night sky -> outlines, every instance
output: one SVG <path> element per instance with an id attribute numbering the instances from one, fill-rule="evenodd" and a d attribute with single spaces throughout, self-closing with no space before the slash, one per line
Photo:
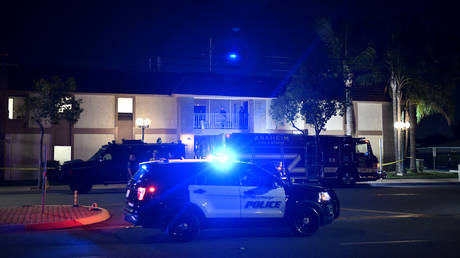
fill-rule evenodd
<path id="1" fill-rule="evenodd" d="M 458 9 L 453 3 L 448 5 L 442 1 L 273 1 L 266 0 L 248 1 L 94 1 L 8 1 L 0 3 L 0 53 L 9 53 L 8 62 L 23 65 L 33 65 L 124 70 L 149 70 L 149 57 L 154 64 L 156 56 L 162 56 L 164 65 L 169 65 L 178 71 L 204 71 L 208 70 L 209 39 L 213 38 L 213 59 L 215 71 L 232 71 L 248 74 L 284 76 L 301 60 L 305 52 L 316 38 L 314 23 L 320 18 L 327 18 L 337 25 L 351 20 L 355 25 L 356 42 L 373 45 L 381 56 L 388 39 L 389 24 L 399 24 L 406 45 L 417 47 L 427 42 L 430 49 L 441 58 L 450 58 L 452 53 L 459 53 L 460 33 L 458 18 Z M 227 52 L 236 49 L 242 56 L 237 65 L 228 64 L 225 58 Z"/>
<path id="2" fill-rule="evenodd" d="M 386 24 L 393 21 L 410 24 L 430 24 L 435 27 L 432 31 L 448 31 L 456 27 L 451 24 L 456 21 L 454 9 L 440 4 L 417 2 L 418 4 L 383 1 L 379 4 L 353 1 L 321 1 L 321 5 L 313 1 L 117 1 L 10 1 L 5 8 L 1 8 L 2 41 L 0 47 L 0 52 L 8 52 L 10 61 L 25 64 L 30 64 L 89 67 L 99 67 L 113 69 L 148 69 L 148 58 L 159 56 L 171 57 L 170 62 L 199 65 L 192 60 L 207 59 L 209 46 L 209 38 L 213 38 L 214 56 L 217 65 L 228 50 L 237 48 L 242 54 L 242 64 L 250 65 L 248 72 L 274 61 L 272 57 L 288 57 L 290 64 L 295 63 L 306 50 L 316 36 L 312 25 L 318 18 L 325 17 L 339 22 L 343 20 L 352 20 L 361 25 L 356 29 L 374 38 L 366 40 L 377 47 L 383 40 L 377 36 L 385 29 Z M 290 67 L 278 67 L 286 70 Z"/>

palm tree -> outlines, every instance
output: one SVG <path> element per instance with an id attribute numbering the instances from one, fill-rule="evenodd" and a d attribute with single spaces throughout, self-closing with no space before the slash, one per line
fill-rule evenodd
<path id="1" fill-rule="evenodd" d="M 391 48 L 386 54 L 386 59 L 385 61 L 389 75 L 389 85 L 391 89 L 392 104 L 393 114 L 393 122 L 396 123 L 401 121 L 401 107 L 404 89 L 408 86 L 410 81 L 407 62 L 404 61 L 406 60 L 402 57 L 398 48 Z M 404 173 L 403 153 L 403 143 L 402 139 L 401 129 L 394 128 L 394 146 L 395 160 L 402 160 L 396 164 L 396 172 L 399 174 Z"/>
<path id="2" fill-rule="evenodd" d="M 455 106 L 453 98 L 452 98 L 455 87 L 455 80 L 447 79 L 437 83 L 431 83 L 420 78 L 412 80 L 412 81 L 405 90 L 405 106 L 408 107 L 409 113 L 409 121 L 411 125 L 409 133 L 410 143 L 410 169 L 414 171 L 416 170 L 416 165 L 415 161 L 416 153 L 416 139 L 415 141 L 416 125 L 425 117 L 434 114 L 441 114 L 446 120 L 449 126 L 452 126 L 453 117 L 455 110 Z"/>
<path id="3" fill-rule="evenodd" d="M 352 88 L 354 83 L 361 84 L 369 84 L 374 82 L 374 78 L 376 77 L 374 63 L 376 52 L 374 48 L 370 46 L 363 47 L 365 49 L 352 48 L 350 42 L 350 32 L 348 24 L 340 35 L 333 29 L 331 24 L 327 19 L 322 19 L 317 22 L 316 28 L 319 37 L 325 45 L 334 64 L 334 70 L 341 75 L 345 88 L 345 112 L 346 136 L 352 136 L 353 132 L 354 119 L 352 101 Z"/>

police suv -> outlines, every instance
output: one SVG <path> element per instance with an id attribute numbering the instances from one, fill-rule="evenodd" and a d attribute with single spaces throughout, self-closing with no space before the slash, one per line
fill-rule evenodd
<path id="1" fill-rule="evenodd" d="M 305 236 L 311 235 L 322 225 L 330 223 L 339 216 L 340 208 L 339 200 L 333 190 L 327 190 L 319 186 L 287 184 L 271 173 L 256 165 L 244 162 L 223 160 L 165 160 L 141 163 L 138 171 L 128 184 L 126 193 L 125 220 L 144 227 L 154 227 L 163 229 L 174 241 L 188 241 L 195 237 L 200 229 L 218 226 L 223 227 L 249 225 L 266 225 L 270 226 L 285 225 L 290 226 L 298 235 Z"/>

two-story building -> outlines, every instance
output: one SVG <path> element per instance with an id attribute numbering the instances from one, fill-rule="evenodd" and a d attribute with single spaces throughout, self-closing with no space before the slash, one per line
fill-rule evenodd
<path id="1" fill-rule="evenodd" d="M 1 122 L 6 132 L 4 144 L 4 163 L 6 168 L 1 175 L 3 180 L 19 180 L 36 179 L 38 171 L 26 168 L 38 167 L 40 131 L 33 121 L 29 121 L 23 108 L 24 98 L 33 88 L 33 80 L 58 75 L 64 78 L 71 76 L 75 78 L 78 86 L 75 96 L 83 101 L 81 105 L 84 111 L 76 124 L 71 129 L 65 121 L 56 125 L 46 124 L 44 142 L 47 146 L 48 160 L 58 160 L 62 162 L 72 159 L 86 160 L 103 145 L 114 140 L 120 143 L 122 139 L 142 139 L 142 130 L 135 125 L 138 119 L 148 119 L 152 122 L 144 131 L 144 142 L 156 142 L 160 137 L 163 142 L 176 142 L 180 140 L 187 145 L 187 157 L 193 157 L 194 136 L 239 132 L 258 133 L 294 133 L 294 129 L 288 126 L 283 127 L 274 122 L 269 114 L 270 104 L 282 85 L 282 79 L 202 73 L 181 74 L 177 73 L 159 73 L 136 71 L 77 70 L 71 71 L 15 68 L 7 72 L 8 98 L 8 117 Z M 383 139 L 383 160 L 391 160 L 393 156 L 392 116 L 390 100 L 381 87 L 354 88 L 354 137 L 364 137 L 370 140 L 375 154 L 379 156 L 379 139 Z M 344 135 L 344 118 L 334 116 L 328 123 L 323 134 Z M 299 127 L 308 129 L 308 125 L 299 122 Z"/>

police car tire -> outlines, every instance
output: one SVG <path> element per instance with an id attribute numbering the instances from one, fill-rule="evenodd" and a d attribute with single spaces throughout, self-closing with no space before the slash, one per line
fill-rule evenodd
<path id="1" fill-rule="evenodd" d="M 320 217 L 318 213 L 312 208 L 299 208 L 295 213 L 292 219 L 292 228 L 297 235 L 300 236 L 309 236 L 313 234 L 318 230 L 320 223 Z"/>
<path id="2" fill-rule="evenodd" d="M 167 225 L 166 230 L 167 233 L 172 240 L 178 242 L 186 242 L 190 241 L 195 238 L 199 231 L 200 226 L 198 218 L 193 214 L 184 214 L 178 218 L 173 220 Z"/>

